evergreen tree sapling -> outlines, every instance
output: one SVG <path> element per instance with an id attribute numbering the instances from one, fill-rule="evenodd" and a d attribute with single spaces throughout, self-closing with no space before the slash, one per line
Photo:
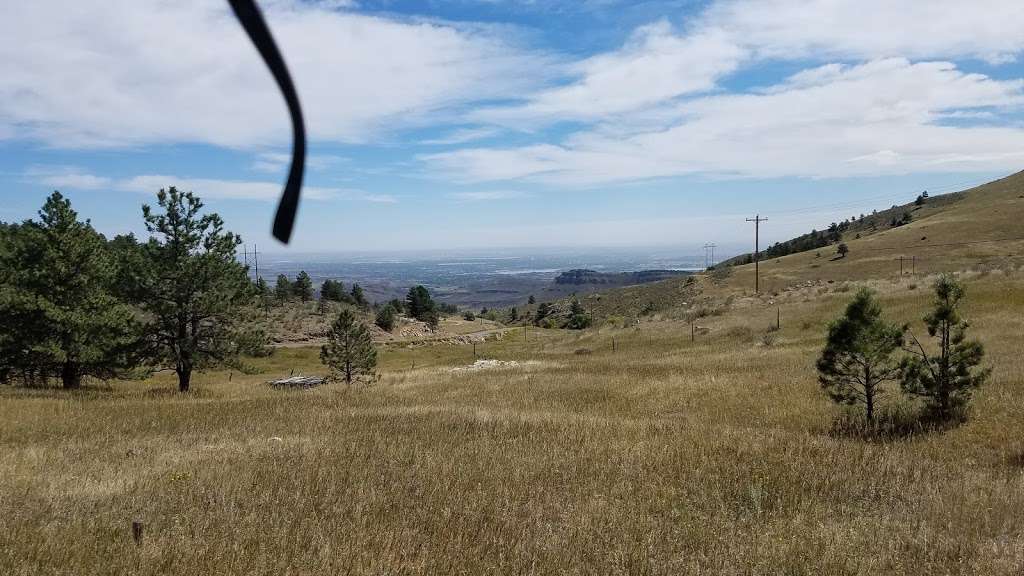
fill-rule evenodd
<path id="1" fill-rule="evenodd" d="M 883 387 L 886 382 L 897 380 L 900 373 L 900 365 L 893 355 L 902 346 L 904 328 L 883 321 L 881 307 L 871 291 L 865 288 L 859 291 L 848 305 L 843 315 L 829 324 L 825 346 L 817 362 L 820 385 L 826 394 L 835 402 L 848 405 L 863 405 L 867 421 L 873 421 L 880 397 L 885 393 Z"/>
<path id="2" fill-rule="evenodd" d="M 298 297 L 300 301 L 307 302 L 313 298 L 313 287 L 311 277 L 304 271 L 300 271 L 297 276 L 295 281 L 291 286 L 294 296 Z"/>
<path id="3" fill-rule="evenodd" d="M 964 295 L 963 285 L 954 277 L 948 274 L 940 277 L 934 285 L 935 295 L 933 310 L 923 318 L 929 334 L 934 339 L 936 351 L 930 353 L 916 337 L 908 350 L 912 355 L 904 360 L 902 367 L 901 386 L 906 393 L 923 398 L 933 415 L 943 418 L 957 416 L 967 407 L 973 391 L 984 383 L 991 373 L 991 368 L 978 369 L 984 357 L 984 348 L 980 342 L 965 338 L 969 324 L 960 315 L 960 304 Z"/>
<path id="4" fill-rule="evenodd" d="M 377 361 L 377 354 L 369 331 L 365 325 L 359 322 L 351 310 L 343 309 L 331 327 L 326 344 L 321 347 L 320 361 L 330 368 L 332 378 L 342 379 L 349 384 L 360 379 L 373 377 Z"/>
<path id="5" fill-rule="evenodd" d="M 353 284 L 350 295 L 353 303 L 361 308 L 366 308 L 369 304 L 365 297 L 363 290 L 359 284 Z"/>
<path id="6" fill-rule="evenodd" d="M 278 274 L 275 284 L 274 293 L 275 299 L 279 302 L 283 303 L 290 299 L 293 293 L 293 289 L 292 284 L 288 277 L 284 274 Z"/>
<path id="7" fill-rule="evenodd" d="M 386 304 L 376 313 L 375 323 L 378 327 L 387 332 L 390 332 L 394 329 L 396 317 L 396 313 L 394 309 L 390 304 Z"/>

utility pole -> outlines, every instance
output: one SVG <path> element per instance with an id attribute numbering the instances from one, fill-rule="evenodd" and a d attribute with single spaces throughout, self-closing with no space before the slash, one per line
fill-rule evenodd
<path id="1" fill-rule="evenodd" d="M 912 257 L 912 275 L 916 277 L 916 255 L 915 255 L 913 256 Z"/>
<path id="2" fill-rule="evenodd" d="M 755 250 L 754 254 L 755 272 L 755 294 L 759 293 L 759 224 L 762 222 L 767 221 L 767 218 L 761 218 L 758 213 L 753 219 L 747 218 L 746 221 L 755 223 Z"/>
<path id="3" fill-rule="evenodd" d="M 713 243 L 707 243 L 703 246 L 705 250 L 705 270 L 711 266 L 713 266 L 715 261 L 714 256 L 714 248 L 717 246 Z M 710 250 L 710 262 L 708 256 L 709 248 Z"/>
<path id="4" fill-rule="evenodd" d="M 254 243 L 254 249 L 253 254 L 255 265 L 255 273 L 256 279 L 258 282 L 259 278 L 258 255 L 257 245 L 258 244 Z"/>

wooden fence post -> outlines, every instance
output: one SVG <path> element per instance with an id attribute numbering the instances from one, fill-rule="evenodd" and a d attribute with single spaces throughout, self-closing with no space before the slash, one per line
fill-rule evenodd
<path id="1" fill-rule="evenodd" d="M 133 541 L 134 541 L 136 545 L 141 545 L 143 540 L 143 532 L 144 526 L 142 521 L 136 519 L 132 521 L 131 528 Z"/>

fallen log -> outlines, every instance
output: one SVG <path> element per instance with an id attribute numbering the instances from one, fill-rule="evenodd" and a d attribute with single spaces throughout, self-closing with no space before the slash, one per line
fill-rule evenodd
<path id="1" fill-rule="evenodd" d="M 324 384 L 326 379 L 324 377 L 310 376 L 293 376 L 291 377 L 268 381 L 268 384 L 274 387 L 303 388 L 310 388 Z"/>

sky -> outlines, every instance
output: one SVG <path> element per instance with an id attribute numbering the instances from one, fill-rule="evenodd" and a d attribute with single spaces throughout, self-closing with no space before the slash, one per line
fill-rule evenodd
<path id="1" fill-rule="evenodd" d="M 106 0 L 100 3 L 37 0 L 0 5 L 0 221 L 32 218 L 48 193 L 59 189 L 103 234 L 144 233 L 140 207 L 164 187 L 192 190 L 249 243 L 269 252 L 304 252 L 618 246 L 746 246 L 754 236 L 747 217 L 768 216 L 760 231 L 763 243 L 779 241 L 841 219 L 911 200 L 924 189 L 933 195 L 965 188 L 1024 169 L 1024 3 L 1013 0 L 644 0 L 263 0 L 265 16 L 291 69 L 306 116 L 310 154 L 296 230 L 288 247 L 270 238 L 271 219 L 288 167 L 292 136 L 285 105 L 270 75 L 224 1 L 212 0 Z"/>

